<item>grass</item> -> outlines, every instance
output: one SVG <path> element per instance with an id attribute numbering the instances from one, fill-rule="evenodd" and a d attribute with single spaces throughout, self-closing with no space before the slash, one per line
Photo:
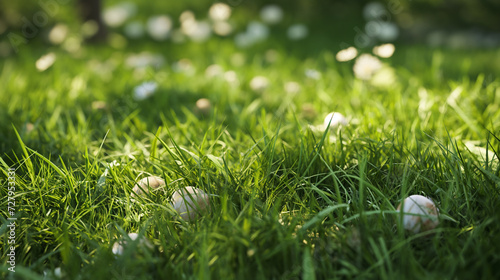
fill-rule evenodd
<path id="1" fill-rule="evenodd" d="M 1 279 L 31 279 L 56 278 L 54 270 L 60 267 L 64 279 L 324 279 L 345 278 L 382 279 L 422 278 L 439 279 L 499 278 L 496 268 L 500 263 L 500 166 L 498 162 L 500 139 L 499 81 L 497 77 L 500 53 L 496 50 L 466 52 L 397 44 L 395 56 L 384 61 L 394 72 L 394 82 L 376 86 L 353 77 L 352 62 L 340 63 L 335 60 L 335 50 L 278 39 L 241 51 L 228 39 L 212 38 L 206 44 L 188 43 L 181 45 L 131 41 L 125 50 L 106 46 L 85 46 L 76 54 L 35 42 L 0 63 L 1 169 L 0 197 L 7 197 L 8 168 L 16 167 L 16 273 L 7 272 L 7 199 L 1 200 Z M 428 234 L 409 235 L 401 228 L 396 206 L 411 193 L 431 197 L 440 208 L 440 226 Z M 184 186 L 195 186 L 213 195 L 210 201 L 213 211 L 192 223 L 176 219 L 168 203 L 171 193 Z M 130 69 L 124 62 L 130 54 L 146 50 L 163 54 L 168 63 L 158 68 Z M 168 183 L 166 188 L 134 201 L 130 196 L 134 182 L 148 174 L 160 176 Z M 155 244 L 153 250 L 141 249 L 139 242 L 132 242 L 121 256 L 112 255 L 111 245 L 128 232 L 137 232 Z M 316 128 L 330 111 L 339 111 L 348 117 L 350 125 L 340 130 L 324 131 Z M 143 81 L 157 81 L 159 90 L 147 100 L 137 101 L 132 98 L 132 89 Z M 220 75 L 209 79 L 204 70 L 211 64 L 218 64 L 226 71 L 234 71 L 240 82 L 230 84 Z M 43 73 L 36 70 L 33 62 L 50 50 L 57 55 L 56 63 Z M 260 94 L 250 89 L 249 82 L 255 75 L 267 76 L 271 85 Z M 206 116 L 196 111 L 195 101 L 207 97 L 214 106 Z M 188 58 L 194 70 L 174 72 L 173 63 Z M 299 82 L 301 91 L 287 94 L 282 87 L 289 81 Z M 315 69 L 322 74 L 318 80 L 305 77 L 306 69 Z M 92 106 L 101 100 L 105 106 Z M 326 39 L 312 36 L 310 41 Z M 115 159 L 119 166 L 109 166 Z"/>

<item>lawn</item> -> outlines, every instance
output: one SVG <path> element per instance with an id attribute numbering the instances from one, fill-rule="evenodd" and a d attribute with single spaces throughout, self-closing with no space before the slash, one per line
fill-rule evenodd
<path id="1" fill-rule="evenodd" d="M 42 35 L 21 46 L 18 52 L 0 60 L 0 200 L 0 241 L 0 278 L 7 279 L 424 279 L 499 279 L 500 255 L 500 52 L 498 48 L 466 50 L 396 42 L 394 54 L 388 58 L 377 57 L 382 67 L 369 79 L 362 79 L 352 71 L 356 60 L 341 62 L 335 59 L 344 39 L 326 36 L 324 30 L 311 22 L 307 38 L 292 41 L 285 34 L 295 19 L 287 17 L 281 24 L 270 26 L 270 37 L 250 46 L 237 46 L 234 35 L 209 37 L 206 41 L 158 42 L 152 39 L 132 40 L 115 29 L 108 44 L 75 44 L 79 39 L 59 45 L 46 43 Z M 415 235 L 405 230 L 397 207 L 407 196 L 417 194 L 431 198 L 439 209 L 439 226 Z M 169 203 L 173 192 L 190 185 L 209 193 L 209 210 L 193 221 L 180 219 Z M 160 176 L 167 185 L 143 196 L 131 196 L 135 182 L 148 175 Z M 258 11 L 236 7 L 232 17 L 241 31 L 249 21 L 259 18 Z M 149 243 L 128 241 L 122 254 L 114 254 L 111 247 L 129 233 L 137 233 Z M 346 125 L 324 124 L 326 114 L 338 111 L 346 117 Z M 170 10 L 176 23 L 182 9 L 175 6 Z M 9 257 L 15 251 L 15 272 L 10 271 Z M 358 58 L 364 53 L 374 55 L 371 48 L 358 48 Z M 348 30 L 340 35 L 351 41 L 354 34 Z M 209 106 L 201 106 L 200 99 L 209 100 Z M 16 241 L 12 252 L 10 240 Z"/>

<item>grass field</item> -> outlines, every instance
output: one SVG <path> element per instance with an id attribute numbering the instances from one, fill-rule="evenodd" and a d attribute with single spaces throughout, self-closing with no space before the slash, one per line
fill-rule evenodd
<path id="1" fill-rule="evenodd" d="M 235 46 L 233 39 L 213 37 L 206 42 L 160 43 L 148 40 L 102 45 L 86 45 L 72 51 L 35 40 L 0 62 L 0 151 L 1 279 L 58 279 L 109 279 L 498 279 L 500 275 L 500 134 L 500 51 L 496 49 L 466 51 L 397 44 L 393 57 L 382 59 L 385 71 L 368 82 L 354 76 L 353 61 L 339 63 L 335 58 L 339 43 L 313 31 L 305 41 L 290 41 L 279 34 L 244 50 Z M 431 198 L 439 208 L 439 226 L 429 232 L 412 235 L 403 230 L 396 206 L 407 196 L 417 193 Z M 211 211 L 192 223 L 177 219 L 168 201 L 174 191 L 191 185 L 210 193 Z M 167 187 L 135 200 L 130 195 L 135 181 L 149 174 L 163 177 Z M 15 273 L 9 272 L 9 223 L 8 196 L 15 200 Z M 152 249 L 132 241 L 122 255 L 112 255 L 112 244 L 131 231 L 150 240 Z M 129 57 L 145 51 L 163 56 L 164 64 L 141 67 L 128 66 Z M 322 127 L 325 116 L 333 110 L 346 116 L 349 125 L 327 131 Z M 134 99 L 134 88 L 147 81 L 158 85 L 154 94 L 143 100 Z M 34 63 L 49 52 L 55 56 L 55 62 L 45 71 L 38 71 Z M 258 75 L 267 78 L 268 84 L 253 90 L 250 82 Z M 206 110 L 195 107 L 198 99 L 207 98 L 212 106 Z M 15 177 L 15 192 L 8 194 L 8 177 Z"/>

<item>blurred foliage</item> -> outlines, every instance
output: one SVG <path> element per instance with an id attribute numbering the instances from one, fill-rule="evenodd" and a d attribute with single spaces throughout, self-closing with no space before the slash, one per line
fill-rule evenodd
<path id="1" fill-rule="evenodd" d="M 408 7 L 413 17 L 421 21 L 427 21 L 429 25 L 447 28 L 481 28 L 490 31 L 500 31 L 500 2 L 496 0 L 456 0 L 452 1 L 446 0 L 420 0 L 418 1 L 404 1 L 409 3 Z"/>
<path id="2" fill-rule="evenodd" d="M 500 24 L 500 1 L 492 0 L 420 0 L 416 1 L 404 0 L 395 0 L 373 1 L 364 0 L 352 1 L 310 0 L 297 0 L 293 1 L 283 0 L 270 1 L 266 0 L 225 0 L 224 2 L 236 9 L 242 9 L 250 11 L 255 11 L 268 4 L 278 4 L 287 12 L 291 13 L 295 20 L 308 21 L 327 21 L 331 19 L 341 19 L 345 17 L 361 19 L 361 11 L 368 2 L 381 2 L 398 18 L 398 14 L 403 14 L 405 20 L 419 21 L 425 21 L 430 25 L 442 27 L 476 27 L 498 31 Z M 0 24 L 17 28 L 23 25 L 23 17 L 32 21 L 44 11 L 49 13 L 49 22 L 74 19 L 76 14 L 76 0 L 44 0 L 40 1 L 26 0 L 0 1 Z M 165 1 L 150 2 L 131 0 L 110 0 L 102 2 L 105 7 L 123 2 L 135 2 L 142 13 L 149 14 L 167 13 L 175 16 L 188 9 L 200 16 L 204 16 L 211 4 L 219 1 L 209 0 Z M 50 9 L 57 5 L 57 12 L 52 15 Z"/>

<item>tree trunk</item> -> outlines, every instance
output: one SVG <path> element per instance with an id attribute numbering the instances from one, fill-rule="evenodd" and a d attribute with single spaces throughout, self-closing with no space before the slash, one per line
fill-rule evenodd
<path id="1" fill-rule="evenodd" d="M 101 17 L 101 0 L 78 0 L 78 6 L 83 22 L 92 21 L 96 22 L 98 26 L 98 31 L 93 35 L 86 40 L 91 42 L 95 42 L 104 41 L 107 36 L 107 31 L 103 21 Z"/>

